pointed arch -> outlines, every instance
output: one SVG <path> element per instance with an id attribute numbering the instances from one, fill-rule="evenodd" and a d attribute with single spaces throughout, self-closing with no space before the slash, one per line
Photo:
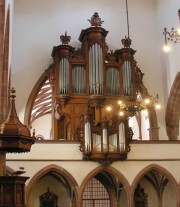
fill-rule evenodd
<path id="1" fill-rule="evenodd" d="M 179 135 L 179 126 L 180 108 L 180 72 L 178 72 L 173 83 L 168 100 L 167 105 L 165 119 L 166 124 L 166 128 L 167 134 L 169 138 L 169 140 L 177 140 Z"/>
<path id="2" fill-rule="evenodd" d="M 7 14 L 5 14 L 5 1 L 1 1 L 0 4 L 0 95 L 1 99 L 0 106 L 0 122 L 2 122 L 5 120 L 7 113 L 8 109 L 8 105 L 9 87 L 9 76 L 10 72 L 9 61 L 9 47 L 10 37 L 9 39 L 10 33 L 10 7 L 8 4 Z"/>
<path id="3" fill-rule="evenodd" d="M 2 79 L 3 63 L 4 47 L 4 40 L 5 36 L 4 38 L 5 28 L 5 0 L 1 0 L 3 1 L 0 1 L 0 83 L 2 83 Z M 1 90 L 0 92 L 0 96 L 2 94 Z"/>
<path id="4" fill-rule="evenodd" d="M 27 125 L 31 125 L 34 120 L 46 114 L 51 113 L 52 107 L 52 91 L 50 86 L 50 82 L 49 80 L 46 72 L 44 72 L 36 83 L 32 90 L 27 102 L 25 110 L 24 123 Z"/>
<path id="5" fill-rule="evenodd" d="M 168 179 L 175 191 L 177 200 L 176 202 L 176 206 L 178 207 L 180 204 L 179 188 L 178 183 L 171 173 L 168 170 L 161 166 L 157 164 L 152 164 L 147 166 L 139 172 L 136 176 L 131 186 L 132 192 L 134 192 L 136 187 L 138 183 L 144 175 L 151 171 L 151 170 L 155 170 L 160 173 L 166 176 L 167 180 Z"/>
<path id="6" fill-rule="evenodd" d="M 79 192 L 79 197 L 81 201 L 82 199 L 81 200 L 83 193 L 83 192 L 85 188 L 85 187 L 89 180 L 96 176 L 98 173 L 105 172 L 109 173 L 111 175 L 117 176 L 119 180 L 120 180 L 123 185 L 127 196 L 128 204 L 129 207 L 132 207 L 133 203 L 132 197 L 132 193 L 129 182 L 128 181 L 122 173 L 111 166 L 107 167 L 99 166 L 101 167 L 98 167 L 93 170 L 86 176 L 81 184 Z"/>
<path id="7" fill-rule="evenodd" d="M 54 164 L 52 164 L 43 168 L 36 173 L 31 179 L 28 184 L 26 188 L 26 195 L 27 207 L 28 207 L 29 203 L 29 196 L 31 191 L 39 180 L 41 178 L 45 175 L 52 171 L 57 173 L 65 178 L 66 178 L 69 183 L 69 185 L 73 187 L 75 195 L 76 201 L 78 201 L 78 195 L 77 193 L 78 185 L 75 179 L 74 178 L 68 171 L 61 167 Z"/>

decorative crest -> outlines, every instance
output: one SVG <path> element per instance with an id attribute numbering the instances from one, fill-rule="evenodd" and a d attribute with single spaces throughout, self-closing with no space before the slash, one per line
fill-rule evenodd
<path id="1" fill-rule="evenodd" d="M 130 46 L 132 41 L 129 37 L 128 39 L 126 35 L 125 38 L 121 40 L 122 43 L 125 48 L 130 48 Z"/>
<path id="2" fill-rule="evenodd" d="M 68 45 L 69 41 L 70 43 L 71 37 L 69 36 L 67 36 L 67 32 L 65 32 L 65 35 L 61 35 L 60 37 L 60 41 L 61 41 L 63 45 Z"/>
<path id="3" fill-rule="evenodd" d="M 101 19 L 96 11 L 93 16 L 92 16 L 90 21 L 88 18 L 88 20 L 91 24 L 91 26 L 100 27 L 101 27 L 101 24 L 105 21 L 101 21 Z"/>

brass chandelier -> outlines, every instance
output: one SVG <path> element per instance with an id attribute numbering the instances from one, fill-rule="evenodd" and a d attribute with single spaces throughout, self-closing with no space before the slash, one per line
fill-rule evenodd
<path id="1" fill-rule="evenodd" d="M 179 27 L 176 31 L 173 26 L 171 29 L 171 31 L 168 31 L 167 28 L 164 28 L 164 30 L 163 34 L 165 37 L 165 44 L 163 48 L 165 52 L 169 52 L 170 48 L 168 44 L 168 40 L 169 41 L 176 43 L 180 43 L 180 29 Z M 180 8 L 178 11 L 179 20 L 180 22 Z"/>
<path id="2" fill-rule="evenodd" d="M 160 109 L 161 107 L 158 100 L 159 100 L 159 98 L 158 93 L 155 97 L 149 96 L 151 97 L 142 98 L 139 93 L 136 98 L 132 97 L 125 97 L 122 99 L 111 101 L 113 100 L 109 101 L 108 102 L 106 109 L 107 111 L 112 112 L 110 111 L 115 111 L 121 116 L 131 117 L 135 115 L 138 111 L 139 112 L 146 110 L 148 107 L 152 106 L 155 106 L 156 109 Z"/>

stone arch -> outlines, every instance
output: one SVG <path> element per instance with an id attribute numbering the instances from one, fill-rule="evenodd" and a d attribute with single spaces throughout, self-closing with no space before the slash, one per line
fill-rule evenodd
<path id="1" fill-rule="evenodd" d="M 26 125 L 30 125 L 31 112 L 32 110 L 33 104 L 37 95 L 37 94 L 47 79 L 47 75 L 45 71 L 40 77 L 39 79 L 34 86 L 29 96 L 25 109 L 24 122 Z"/>
<path id="2" fill-rule="evenodd" d="M 8 4 L 7 13 L 6 15 L 5 12 L 5 1 L 2 1 L 0 4 L 0 10 L 2 13 L 0 16 L 0 20 L 2 17 L 2 20 L 0 22 L 0 55 L 2 59 L 0 61 L 0 85 L 0 94 L 1 98 L 0 107 L 0 122 L 2 122 L 5 120 L 8 110 L 8 98 L 9 94 L 10 76 L 9 50 L 9 46 L 10 24 L 10 7 Z"/>
<path id="3" fill-rule="evenodd" d="M 98 167 L 93 170 L 86 176 L 81 184 L 79 191 L 79 196 L 80 200 L 81 200 L 84 189 L 89 180 L 95 176 L 97 174 L 101 172 L 106 172 L 112 175 L 113 175 L 117 176 L 122 183 L 125 188 L 126 193 L 128 202 L 128 206 L 131 207 L 132 207 L 133 203 L 132 197 L 132 193 L 129 182 L 128 181 L 123 174 L 111 166 L 107 167 L 99 166 L 101 167 Z"/>
<path id="4" fill-rule="evenodd" d="M 49 172 L 54 171 L 59 174 L 65 177 L 69 182 L 69 183 L 73 188 L 75 192 L 76 201 L 78 201 L 78 195 L 77 191 L 78 189 L 78 185 L 75 179 L 74 178 L 68 171 L 61 167 L 54 164 L 50 164 L 52 165 L 49 165 L 43 168 L 36 173 L 31 179 L 26 187 L 26 198 L 27 204 L 26 206 L 28 207 L 29 205 L 29 196 L 31 191 L 36 184 L 42 176 L 46 175 Z"/>
<path id="5" fill-rule="evenodd" d="M 180 72 L 178 72 L 173 83 L 168 100 L 167 105 L 165 119 L 166 124 L 166 128 L 167 134 L 169 138 L 169 140 L 177 140 L 179 135 L 179 126 L 180 108 Z"/>
<path id="6" fill-rule="evenodd" d="M 179 188 L 178 183 L 173 176 L 168 170 L 161 166 L 157 164 L 152 164 L 147 166 L 139 172 L 136 176 L 131 186 L 131 188 L 133 193 L 133 195 L 136 187 L 136 186 L 142 177 L 146 174 L 152 170 L 156 170 L 158 172 L 163 173 L 161 174 L 165 175 L 172 185 L 175 191 L 177 199 L 176 206 L 179 207 L 180 203 Z"/>

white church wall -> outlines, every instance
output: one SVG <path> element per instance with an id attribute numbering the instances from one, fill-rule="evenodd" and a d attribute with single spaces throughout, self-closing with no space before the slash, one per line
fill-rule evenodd
<path id="1" fill-rule="evenodd" d="M 178 15 L 178 9 L 180 9 L 179 2 L 179 0 L 175 0 L 171 1 L 167 0 L 157 0 L 158 22 L 159 35 L 160 41 L 159 40 L 161 50 L 164 44 L 164 37 L 162 33 L 166 27 L 168 31 L 170 31 L 173 26 L 175 30 L 180 27 L 180 23 Z M 172 41 L 168 42 L 171 49 L 169 53 L 162 52 L 161 55 L 161 59 L 162 65 L 161 63 L 162 70 L 163 80 L 163 86 L 165 98 L 165 101 L 167 101 L 168 96 L 173 83 L 174 79 L 176 75 L 180 70 L 180 65 L 179 58 L 180 50 L 179 43 L 174 44 Z"/>
<path id="2" fill-rule="evenodd" d="M 163 80 L 163 83 L 164 105 L 166 106 L 166 105 L 170 91 L 174 81 L 175 77 L 180 70 L 180 63 L 179 58 L 180 50 L 179 43 L 174 43 L 170 41 L 169 40 L 168 45 L 170 46 L 170 50 L 168 53 L 164 53 L 166 52 L 161 53 L 161 67 Z M 158 29 L 159 27 L 160 44 L 161 48 L 163 47 L 164 43 L 164 39 L 162 39 L 162 33 L 165 27 L 170 33 L 172 26 L 176 31 L 178 27 L 179 29 L 180 27 L 180 21 L 178 15 L 178 9 L 180 9 L 180 7 L 179 0 L 175 0 L 171 1 L 167 0 L 159 0 L 157 1 L 158 15 L 158 25 L 159 23 Z M 180 128 L 179 131 L 180 133 Z"/>
<path id="3" fill-rule="evenodd" d="M 52 127 L 51 124 L 52 121 L 51 114 L 47 114 L 37 119 L 32 123 L 31 132 L 32 133 L 35 128 L 35 136 L 43 136 L 45 140 L 50 140 L 52 139 L 51 132 Z"/>
<path id="4" fill-rule="evenodd" d="M 114 0 L 113 3 L 107 0 L 101 0 L 97 1 L 93 0 L 89 2 L 81 0 L 73 1 L 53 0 L 53 3 L 49 0 L 28 1 L 20 0 L 15 0 L 14 5 L 13 38 L 12 76 L 12 84 L 17 91 L 17 97 L 16 102 L 18 114 L 21 120 L 23 122 L 25 106 L 29 95 L 34 85 L 44 71 L 52 61 L 51 55 L 52 47 L 60 44 L 59 40 L 59 36 L 63 34 L 67 31 L 67 34 L 71 36 L 71 45 L 75 47 L 81 46 L 78 40 L 81 30 L 87 28 L 91 25 L 87 20 L 97 11 L 104 22 L 103 27 L 109 31 L 106 41 L 108 44 L 110 49 L 118 49 L 122 47 L 121 40 L 127 33 L 126 19 L 125 0 Z M 147 87 L 150 94 L 155 95 L 158 93 L 163 104 L 162 80 L 160 56 L 160 52 L 157 25 L 157 9 L 155 0 L 143 1 L 145 0 L 138 0 L 134 1 L 130 0 L 129 6 L 130 36 L 132 40 L 132 48 L 137 50 L 136 57 L 138 64 L 144 74 L 144 83 Z M 165 108 L 163 105 L 161 112 L 158 112 L 158 118 L 160 129 L 160 139 L 167 139 L 165 130 L 164 115 Z"/>
<path id="5" fill-rule="evenodd" d="M 11 159 L 15 160 L 22 159 L 29 159 L 36 160 L 40 159 L 45 160 L 49 159 L 76 160 L 81 160 L 82 158 L 82 154 L 79 149 L 80 143 L 75 142 L 71 142 L 67 144 L 67 142 L 56 142 L 47 141 L 43 142 L 36 142 L 33 146 L 32 144 L 31 152 L 27 153 L 11 154 L 7 154 L 7 159 Z M 161 144 L 160 142 L 148 143 L 148 141 L 144 141 L 144 142 L 138 144 L 137 142 L 135 143 L 131 143 L 130 145 L 131 149 L 129 153 L 128 154 L 128 159 L 140 159 L 145 160 L 150 159 L 148 160 L 165 159 L 178 159 L 180 156 L 180 146 L 177 142 Z"/>
<path id="6" fill-rule="evenodd" d="M 97 162 L 87 161 L 83 161 L 81 152 L 79 150 L 79 144 L 62 144 L 56 142 L 55 144 L 36 143 L 32 148 L 31 153 L 17 154 L 7 154 L 7 165 L 13 169 L 17 171 L 19 166 L 25 167 L 26 175 L 31 177 L 31 180 L 35 174 L 47 166 L 53 164 L 61 167 L 68 171 L 75 179 L 80 186 L 86 176 L 93 170 L 101 165 Z M 128 160 L 124 161 L 113 162 L 111 166 L 116 169 L 124 175 L 130 184 L 132 184 L 137 175 L 146 167 L 153 164 L 159 165 L 171 173 L 178 182 L 180 181 L 180 176 L 179 172 L 180 170 L 179 159 L 180 155 L 179 144 L 175 143 L 173 144 L 131 144 L 131 150 L 128 155 Z M 27 183 L 30 181 L 28 179 Z"/>

